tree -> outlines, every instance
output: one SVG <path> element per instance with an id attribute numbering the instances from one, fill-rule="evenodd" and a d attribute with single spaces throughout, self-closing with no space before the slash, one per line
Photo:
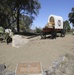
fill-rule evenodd
<path id="1" fill-rule="evenodd" d="M 64 29 L 68 32 L 70 32 L 71 28 L 70 27 L 69 21 L 67 20 L 63 22 L 64 24 Z"/>
<path id="2" fill-rule="evenodd" d="M 31 26 L 33 22 L 33 18 L 32 20 L 29 16 L 25 15 L 21 15 L 19 22 L 20 24 L 20 29 L 24 31 L 25 29 L 25 31 L 29 31 Z"/>
<path id="3" fill-rule="evenodd" d="M 33 20 L 28 16 L 24 16 L 24 24 L 26 30 L 27 28 L 28 32 L 33 22 Z"/>
<path id="4" fill-rule="evenodd" d="M 74 6 L 71 11 L 68 15 L 70 23 L 72 23 L 74 26 Z"/>
<path id="5" fill-rule="evenodd" d="M 9 1 L 8 3 L 7 0 L 1 0 L 0 3 L 0 26 L 4 27 L 5 28 L 11 27 L 10 26 L 13 21 L 14 23 L 13 17 L 14 19 L 13 11 L 9 5 Z"/>
<path id="6" fill-rule="evenodd" d="M 9 3 L 13 6 L 11 6 L 16 13 L 17 14 L 16 18 L 17 16 L 17 30 L 20 31 L 19 27 L 20 29 L 19 25 L 19 21 L 20 13 L 21 15 L 23 11 L 25 15 L 26 14 L 30 15 L 31 19 L 34 15 L 38 15 L 38 12 L 40 8 L 40 2 L 39 4 L 38 0 L 6 0 L 9 2 L 11 2 Z"/>
<path id="7" fill-rule="evenodd" d="M 1 9 L 0 10 L 2 10 L 0 12 L 2 11 L 3 15 L 5 15 L 4 18 L 2 17 L 1 21 L 2 19 L 6 22 L 8 21 L 9 25 L 12 24 L 14 22 L 17 21 L 17 31 L 20 31 L 20 27 L 19 27 L 19 18 L 20 18 L 20 16 L 22 13 L 24 13 L 24 15 L 28 15 L 30 18 L 33 18 L 35 14 L 37 16 L 40 8 L 40 3 L 38 2 L 38 0 L 2 0 L 2 1 L 0 1 L 0 7 Z M 7 19 L 5 18 L 5 16 L 9 19 Z M 5 21 L 4 18 L 7 20 Z M 7 9 L 9 9 L 7 10 Z M 8 11 L 8 10 L 10 10 Z M 3 10 L 4 9 L 4 10 Z M 6 11 L 6 12 L 5 11 Z M 10 11 L 10 12 L 9 12 Z M 4 12 L 4 13 L 3 12 Z M 8 16 L 8 17 L 7 17 Z M 2 21 L 3 22 L 3 21 Z M 12 22 L 11 22 L 12 21 Z"/>

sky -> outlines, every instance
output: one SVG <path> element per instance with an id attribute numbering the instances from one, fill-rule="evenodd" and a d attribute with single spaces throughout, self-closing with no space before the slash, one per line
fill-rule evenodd
<path id="1" fill-rule="evenodd" d="M 47 23 L 49 15 L 55 15 L 63 17 L 64 22 L 66 20 L 68 20 L 68 15 L 71 11 L 72 7 L 74 7 L 74 0 L 37 0 L 39 1 L 41 5 L 41 10 L 40 8 L 38 16 L 36 16 L 32 26 L 32 28 L 38 27 L 43 28 Z"/>

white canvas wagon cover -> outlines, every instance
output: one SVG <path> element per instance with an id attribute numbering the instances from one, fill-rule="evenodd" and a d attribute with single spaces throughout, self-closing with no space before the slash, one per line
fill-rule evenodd
<path id="1" fill-rule="evenodd" d="M 48 17 L 48 24 L 52 23 L 50 24 L 54 25 L 55 29 L 63 29 L 63 18 L 61 16 L 51 15 Z"/>

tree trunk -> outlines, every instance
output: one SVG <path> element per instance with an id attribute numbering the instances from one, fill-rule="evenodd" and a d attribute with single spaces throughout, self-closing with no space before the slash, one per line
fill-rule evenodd
<path id="1" fill-rule="evenodd" d="M 17 32 L 20 32 L 19 21 L 19 9 L 17 9 Z"/>

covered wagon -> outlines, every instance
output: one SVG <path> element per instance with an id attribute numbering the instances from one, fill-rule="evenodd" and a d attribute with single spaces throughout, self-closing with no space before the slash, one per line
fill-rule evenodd
<path id="1" fill-rule="evenodd" d="M 60 32 L 61 36 L 65 36 L 65 31 L 63 27 L 63 18 L 61 16 L 51 15 L 48 17 L 48 22 L 42 30 L 41 34 L 41 38 L 46 38 L 47 33 L 48 34 L 51 34 L 51 37 L 54 38 L 55 38 L 58 32 L 59 34 Z"/>

